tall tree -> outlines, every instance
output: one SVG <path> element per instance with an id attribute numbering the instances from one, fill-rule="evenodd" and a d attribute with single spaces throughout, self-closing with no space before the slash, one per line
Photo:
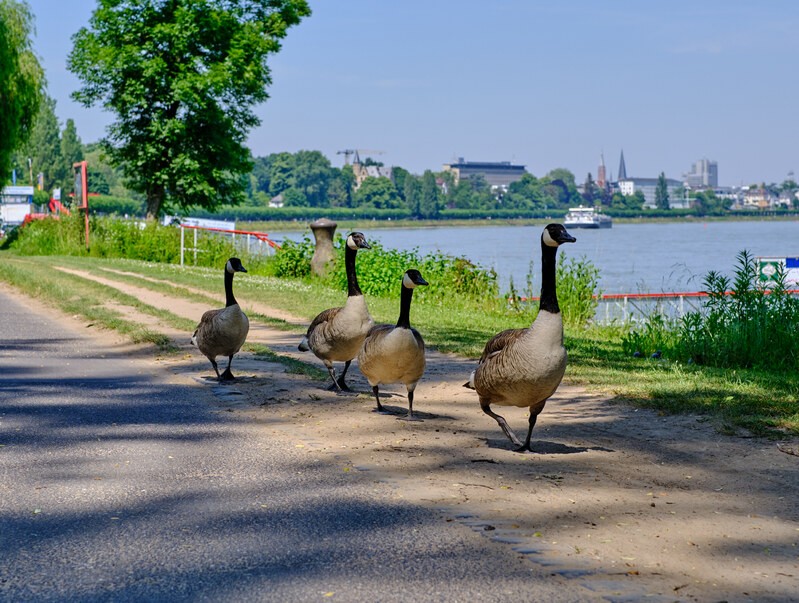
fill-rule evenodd
<path id="1" fill-rule="evenodd" d="M 440 192 L 437 185 L 435 175 L 432 171 L 428 170 L 423 173 L 420 194 L 420 199 L 419 203 L 421 216 L 425 218 L 438 218 L 441 206 L 440 201 Z"/>
<path id="2" fill-rule="evenodd" d="M 665 174 L 662 171 L 658 178 L 655 190 L 655 205 L 657 209 L 663 209 L 667 210 L 670 209 L 669 196 Z"/>
<path id="3" fill-rule="evenodd" d="M 64 129 L 61 133 L 60 146 L 60 152 L 62 160 L 62 166 L 60 171 L 56 178 L 56 186 L 62 187 L 62 194 L 67 194 L 74 187 L 73 170 L 73 165 L 78 162 L 84 160 L 83 146 L 78 136 L 76 127 L 73 119 L 69 118 L 66 122 Z M 89 183 L 92 188 L 92 192 L 102 192 L 94 189 L 94 181 L 100 179 L 96 175 L 93 177 L 89 177 Z M 105 184 L 104 190 L 109 188 L 107 180 L 103 177 Z M 90 169 L 97 170 L 93 166 L 89 166 Z M 100 173 L 98 169 L 95 174 Z M 108 190 L 104 193 L 107 194 Z"/>
<path id="4" fill-rule="evenodd" d="M 0 183 L 6 180 L 14 151 L 29 137 L 36 119 L 45 83 L 44 72 L 32 50 L 30 38 L 33 30 L 33 20 L 27 3 L 11 0 L 0 0 Z"/>
<path id="5" fill-rule="evenodd" d="M 64 173 L 64 161 L 61 154 L 59 125 L 55 112 L 56 101 L 44 92 L 35 122 L 28 139 L 17 151 L 15 158 L 15 164 L 18 170 L 22 170 L 36 185 L 40 172 L 43 177 L 42 190 L 49 192 L 53 186 L 59 186 Z"/>
<path id="6" fill-rule="evenodd" d="M 402 206 L 402 202 L 396 189 L 391 180 L 385 177 L 366 177 L 354 195 L 354 203 L 359 207 L 373 207 L 379 209 L 395 209 Z"/>
<path id="7" fill-rule="evenodd" d="M 147 216 L 158 217 L 166 201 L 184 209 L 196 204 L 212 210 L 221 204 L 240 202 L 247 181 L 242 177 L 252 169 L 249 150 L 243 145 L 249 130 L 260 123 L 252 108 L 269 97 L 265 89 L 272 81 L 266 58 L 277 51 L 289 28 L 311 13 L 306 0 L 98 0 L 99 7 L 92 14 L 89 27 L 81 28 L 73 38 L 74 46 L 67 63 L 84 85 L 72 96 L 86 106 L 101 104 L 116 116 L 105 141 L 111 160 L 124 167 L 129 187 L 146 194 Z"/>

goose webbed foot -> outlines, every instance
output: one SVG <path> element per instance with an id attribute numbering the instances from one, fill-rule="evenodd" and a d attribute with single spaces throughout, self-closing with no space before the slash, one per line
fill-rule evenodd
<path id="1" fill-rule="evenodd" d="M 514 452 L 521 453 L 532 452 L 531 448 L 529 443 L 526 443 L 522 445 L 513 449 Z"/>
<path id="2" fill-rule="evenodd" d="M 218 375 L 218 380 L 221 382 L 227 382 L 235 380 L 235 378 L 230 369 L 231 368 L 227 368 L 221 375 Z"/>
<path id="3" fill-rule="evenodd" d="M 376 402 L 376 407 L 373 412 L 380 414 L 389 415 L 393 415 L 394 413 L 385 409 L 382 405 L 379 398 L 379 390 L 378 386 L 373 386 L 372 390 L 375 396 Z"/>
<path id="4" fill-rule="evenodd" d="M 412 421 L 423 421 L 413 413 L 413 407 L 414 393 L 413 389 L 408 391 L 408 398 L 409 402 L 408 413 L 404 416 L 398 418 L 399 420 Z"/>

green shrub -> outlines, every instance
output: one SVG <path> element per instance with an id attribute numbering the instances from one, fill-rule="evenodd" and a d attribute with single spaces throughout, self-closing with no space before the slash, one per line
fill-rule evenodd
<path id="1" fill-rule="evenodd" d="M 378 242 L 370 241 L 371 249 L 359 252 L 357 262 L 358 285 L 365 294 L 383 297 L 399 296 L 402 275 L 408 268 L 418 268 L 430 285 L 417 291 L 419 298 L 441 298 L 455 294 L 476 298 L 496 297 L 498 293 L 497 278 L 495 271 L 484 269 L 464 259 L 440 254 L 421 255 L 416 249 L 406 251 L 386 248 Z M 289 278 L 304 278 L 310 275 L 310 263 L 315 246 L 306 236 L 301 242 L 285 241 L 272 260 L 270 270 L 274 276 Z M 327 278 L 333 287 L 345 291 L 348 287 L 344 260 L 345 248 L 345 237 L 339 234 L 334 241 L 335 255 L 335 265 Z"/>
<path id="2" fill-rule="evenodd" d="M 697 363 L 726 368 L 750 368 L 796 370 L 799 366 L 799 299 L 793 297 L 787 292 L 784 271 L 778 271 L 775 284 L 769 286 L 760 282 L 756 260 L 746 251 L 741 251 L 733 280 L 714 272 L 707 273 L 705 287 L 709 296 L 701 312 L 687 313 L 679 326 L 682 353 Z"/>
<path id="3" fill-rule="evenodd" d="M 297 242 L 286 239 L 277 250 L 271 263 L 272 274 L 277 277 L 282 278 L 304 278 L 310 276 L 310 262 L 313 256 L 315 247 L 306 234 L 302 241 Z"/>
<path id="4" fill-rule="evenodd" d="M 579 327 L 587 325 L 594 317 L 597 309 L 599 290 L 599 270 L 585 257 L 577 259 L 560 254 L 556 270 L 557 290 L 558 299 L 565 325 Z"/>

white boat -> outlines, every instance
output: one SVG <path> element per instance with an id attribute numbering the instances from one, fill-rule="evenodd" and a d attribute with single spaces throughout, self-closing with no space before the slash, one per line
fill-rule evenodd
<path id="1" fill-rule="evenodd" d="M 569 208 L 569 212 L 565 215 L 564 226 L 568 228 L 612 228 L 612 221 L 611 217 L 600 213 L 592 207 L 581 207 Z"/>

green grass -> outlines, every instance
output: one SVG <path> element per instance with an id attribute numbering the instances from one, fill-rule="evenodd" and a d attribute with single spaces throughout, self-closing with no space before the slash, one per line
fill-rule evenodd
<path id="1" fill-rule="evenodd" d="M 566 328 L 566 343 L 570 357 L 567 380 L 613 396 L 616 400 L 652 408 L 664 413 L 693 413 L 705 416 L 726 433 L 741 433 L 744 429 L 761 436 L 799 435 L 799 377 L 795 371 L 775 372 L 763 369 L 724 369 L 691 364 L 672 359 L 633 358 L 622 342 L 629 329 L 618 327 L 593 327 L 589 328 Z M 186 267 L 129 260 L 76 257 L 22 257 L 0 251 L 0 278 L 69 312 L 127 334 L 131 339 L 164 345 L 163 337 L 124 320 L 102 306 L 107 299 L 134 306 L 179 328 L 190 330 L 194 325 L 174 315 L 151 308 L 108 287 L 53 270 L 52 265 L 63 265 L 112 278 L 103 268 L 128 271 L 140 276 L 112 276 L 135 285 L 210 304 L 223 300 L 222 269 Z M 422 332 L 429 346 L 476 359 L 488 338 L 502 329 L 529 326 L 532 314 L 525 312 L 510 312 L 495 300 L 476 300 L 455 296 L 444 299 L 425 299 L 420 296 L 413 304 L 411 323 Z M 236 277 L 235 288 L 237 298 L 271 305 L 308 321 L 322 309 L 343 304 L 346 294 L 320 283 L 245 274 Z M 369 297 L 371 315 L 379 322 L 395 322 L 399 311 L 399 299 Z M 292 364 L 290 368 L 324 380 L 324 371 L 255 347 L 249 348 L 271 360 Z M 304 327 L 272 319 L 271 324 L 300 334 Z M 144 280 L 144 276 L 174 283 L 177 288 Z M 207 296 L 191 292 L 186 287 L 208 291 Z"/>

